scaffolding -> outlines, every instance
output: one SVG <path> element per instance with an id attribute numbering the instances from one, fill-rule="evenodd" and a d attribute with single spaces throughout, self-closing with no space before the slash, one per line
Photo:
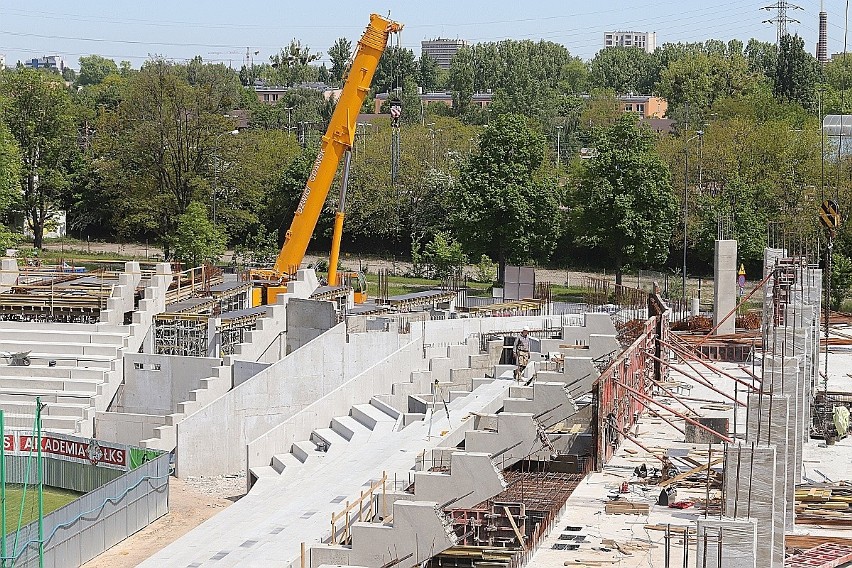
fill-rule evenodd
<path id="1" fill-rule="evenodd" d="M 154 319 L 154 352 L 163 355 L 175 355 L 200 357 L 207 356 L 209 343 L 208 316 L 203 314 L 177 313 L 160 313 Z"/>

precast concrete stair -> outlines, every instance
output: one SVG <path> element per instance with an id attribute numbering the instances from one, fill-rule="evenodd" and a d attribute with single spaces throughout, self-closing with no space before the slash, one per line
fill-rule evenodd
<path id="1" fill-rule="evenodd" d="M 343 452 L 344 448 L 364 442 L 374 434 L 386 434 L 393 430 L 400 415 L 398 411 L 383 402 L 374 398 L 367 404 L 357 404 L 352 406 L 348 415 L 333 418 L 328 427 L 314 429 L 311 433 L 309 439 L 293 443 L 289 453 L 273 455 L 269 466 L 255 467 L 251 468 L 251 473 L 258 479 L 286 473 L 290 475 L 302 465 L 323 457 L 336 455 Z"/>
<path id="2" fill-rule="evenodd" d="M 94 412 L 105 410 L 114 396 L 121 379 L 121 358 L 128 343 L 130 329 L 125 325 L 42 323 L 38 322 L 1 322 L 0 327 L 0 352 L 30 352 L 31 365 L 27 366 L 10 366 L 0 359 L 0 408 L 5 412 L 7 428 L 32 428 L 35 415 L 35 403 L 38 396 L 45 405 L 42 413 L 44 430 L 92 436 Z"/>

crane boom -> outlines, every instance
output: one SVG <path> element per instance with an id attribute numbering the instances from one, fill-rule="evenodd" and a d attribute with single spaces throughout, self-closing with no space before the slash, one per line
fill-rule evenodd
<path id="1" fill-rule="evenodd" d="M 354 140 L 357 118 L 369 89 L 380 58 L 386 47 L 389 35 L 402 30 L 402 25 L 376 14 L 372 14 L 368 25 L 360 41 L 349 73 L 321 144 L 319 152 L 311 170 L 291 224 L 274 265 L 274 271 L 279 278 L 286 276 L 301 264 L 341 159 L 346 151 L 351 148 Z"/>

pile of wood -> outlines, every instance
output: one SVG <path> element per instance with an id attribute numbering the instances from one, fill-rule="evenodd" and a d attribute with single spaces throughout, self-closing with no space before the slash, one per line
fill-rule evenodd
<path id="1" fill-rule="evenodd" d="M 613 502 L 606 503 L 605 510 L 605 514 L 624 514 L 647 515 L 649 514 L 649 503 L 634 502 L 623 500 L 611 501 Z"/>
<path id="2" fill-rule="evenodd" d="M 796 504 L 796 524 L 827 525 L 844 525 L 852 527 L 852 485 L 845 482 L 828 484 L 810 484 L 797 487 L 795 492 Z"/>

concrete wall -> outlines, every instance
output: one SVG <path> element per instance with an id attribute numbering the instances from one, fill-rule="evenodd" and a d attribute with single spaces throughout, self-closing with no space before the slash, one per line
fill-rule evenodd
<path id="1" fill-rule="evenodd" d="M 373 365 L 285 420 L 277 426 L 266 431 L 251 440 L 246 447 L 246 461 L 248 468 L 269 465 L 272 455 L 289 452 L 293 442 L 309 439 L 311 433 L 314 429 L 328 426 L 333 418 L 349 414 L 350 408 L 354 405 L 368 402 L 371 397 L 378 393 L 390 393 L 392 385 L 406 380 L 412 372 L 425 370 L 426 361 L 423 357 L 422 339 L 402 335 L 410 341 L 382 360 Z"/>
<path id="2" fill-rule="evenodd" d="M 337 314 L 332 302 L 295 298 L 291 298 L 286 305 L 287 315 L 286 353 L 288 354 L 306 344 L 337 324 Z"/>
<path id="3" fill-rule="evenodd" d="M 184 419 L 177 427 L 177 474 L 181 476 L 214 475 L 234 473 L 245 469 L 245 448 L 246 444 L 329 393 L 399 348 L 400 335 L 388 333 L 352 334 L 347 338 L 345 325 L 341 323 Z M 214 447 L 216 460 L 209 459 Z"/>
<path id="4" fill-rule="evenodd" d="M 116 403 L 116 411 L 139 414 L 167 415 L 177 411 L 178 404 L 189 399 L 189 392 L 201 387 L 201 380 L 212 376 L 215 368 L 221 366 L 221 359 L 216 358 L 147 354 L 127 354 L 124 358 L 124 369 L 125 383 L 121 400 Z"/>
<path id="5" fill-rule="evenodd" d="M 95 418 L 95 435 L 98 439 L 125 444 L 137 446 L 141 441 L 155 436 L 155 429 L 166 424 L 166 417 L 158 415 L 112 412 L 97 412 Z"/>
<path id="6" fill-rule="evenodd" d="M 734 310 L 737 299 L 737 269 L 736 263 L 737 257 L 737 240 L 715 240 L 714 289 L 714 326 L 719 326 L 715 333 L 719 335 L 726 335 L 735 333 L 735 319 L 732 315 L 720 325 L 721 320 L 727 315 Z"/>

